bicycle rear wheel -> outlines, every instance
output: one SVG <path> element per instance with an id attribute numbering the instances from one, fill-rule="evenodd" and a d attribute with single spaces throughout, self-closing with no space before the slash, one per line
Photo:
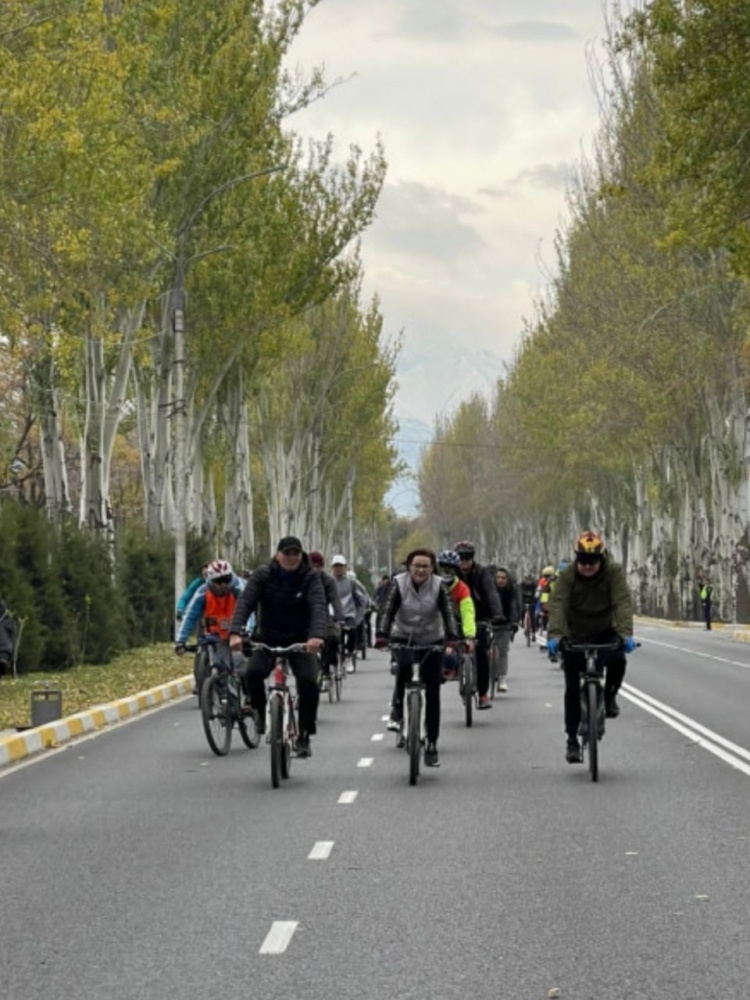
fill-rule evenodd
<path id="1" fill-rule="evenodd" d="M 253 749 L 258 747 L 260 742 L 260 736 L 258 732 L 258 716 L 256 711 L 252 710 L 249 714 L 238 716 L 237 725 L 243 742 L 248 749 Z"/>
<path id="2" fill-rule="evenodd" d="M 588 681 L 587 686 L 588 746 L 589 754 L 589 768 L 592 782 L 598 781 L 598 684 L 594 681 Z"/>
<path id="3" fill-rule="evenodd" d="M 470 654 L 464 654 L 461 667 L 461 691 L 464 702 L 465 714 L 465 722 L 467 727 L 471 727 L 473 723 L 473 715 L 474 693 L 475 687 L 474 678 L 473 659 Z"/>
<path id="4" fill-rule="evenodd" d="M 270 702 L 270 758 L 272 787 L 278 789 L 282 775 L 282 759 L 284 751 L 283 718 L 283 707 L 279 695 L 273 695 Z"/>
<path id="5" fill-rule="evenodd" d="M 337 702 L 341 701 L 343 682 L 343 669 L 341 665 L 337 664 L 334 669 L 335 673 L 335 678 L 334 682 L 335 686 L 335 698 Z"/>
<path id="6" fill-rule="evenodd" d="M 409 772 L 409 785 L 416 785 L 419 778 L 421 746 L 420 740 L 421 724 L 421 699 L 418 691 L 412 691 L 409 695 L 409 715 L 407 741 L 410 765 Z"/>
<path id="7" fill-rule="evenodd" d="M 289 779 L 291 771 L 292 751 L 297 735 L 297 730 L 293 704 L 290 696 L 287 692 L 286 697 L 289 704 L 289 721 L 287 731 L 283 733 L 283 746 L 281 758 L 281 777 L 284 779 Z"/>
<path id="8" fill-rule="evenodd" d="M 227 754 L 231 746 L 232 724 L 226 687 L 217 676 L 209 676 L 204 680 L 200 698 L 202 721 L 205 735 L 210 748 L 217 756 L 223 756 Z"/>
<path id="9" fill-rule="evenodd" d="M 495 699 L 497 683 L 499 672 L 499 653 L 494 639 L 490 642 L 489 653 L 490 680 L 489 691 L 491 701 Z"/>

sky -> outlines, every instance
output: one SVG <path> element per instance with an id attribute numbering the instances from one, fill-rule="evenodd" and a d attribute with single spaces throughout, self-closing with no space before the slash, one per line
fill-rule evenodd
<path id="1" fill-rule="evenodd" d="M 303 69 L 323 64 L 327 80 L 344 79 L 326 97 L 287 122 L 297 133 L 321 138 L 332 132 L 343 155 L 351 142 L 370 152 L 379 136 L 384 144 L 388 170 L 375 221 L 362 238 L 365 300 L 378 293 L 386 336 L 403 335 L 395 406 L 404 452 L 414 437 L 428 437 L 435 416 L 447 416 L 476 389 L 487 392 L 518 349 L 525 321 L 530 321 L 554 269 L 554 235 L 565 222 L 565 186 L 591 145 L 601 118 L 591 74 L 592 59 L 601 64 L 606 7 L 601 0 L 325 0 L 309 14 L 289 57 Z"/>

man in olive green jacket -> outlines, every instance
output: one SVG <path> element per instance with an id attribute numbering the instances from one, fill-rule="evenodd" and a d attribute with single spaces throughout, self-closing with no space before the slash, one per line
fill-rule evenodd
<path id="1" fill-rule="evenodd" d="M 626 667 L 625 653 L 634 650 L 632 599 L 622 567 L 611 561 L 606 552 L 603 540 L 597 532 L 587 531 L 579 536 L 574 549 L 575 561 L 559 574 L 549 605 L 548 652 L 555 656 L 563 639 L 573 643 L 589 642 L 603 644 L 620 640 L 623 646 L 616 651 L 600 654 L 602 664 L 606 666 L 605 693 L 605 709 L 607 718 L 616 718 L 620 712 L 615 696 L 622 683 Z M 566 650 L 563 644 L 562 650 L 565 685 L 564 715 L 567 738 L 566 758 L 569 763 L 581 762 L 582 758 L 578 737 L 580 718 L 579 676 L 585 665 L 584 655 Z"/>

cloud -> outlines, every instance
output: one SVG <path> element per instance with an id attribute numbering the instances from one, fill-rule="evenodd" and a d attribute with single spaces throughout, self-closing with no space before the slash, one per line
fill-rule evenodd
<path id="1" fill-rule="evenodd" d="M 519 172 L 510 182 L 513 185 L 528 183 L 535 187 L 559 189 L 566 188 L 574 172 L 574 167 L 570 163 L 562 162 L 557 164 L 545 163 L 538 164 Z"/>
<path id="2" fill-rule="evenodd" d="M 580 40 L 580 33 L 569 25 L 556 22 L 534 21 L 520 21 L 504 24 L 494 29 L 495 33 L 505 39 L 522 42 L 550 42 Z"/>
<path id="3" fill-rule="evenodd" d="M 474 228 L 462 220 L 461 216 L 475 214 L 481 209 L 468 198 L 456 195 L 416 182 L 401 182 L 395 185 L 386 185 L 378 203 L 377 217 L 368 241 L 369 246 L 384 255 L 429 257 L 432 261 L 445 265 L 467 256 L 474 256 L 484 248 L 485 241 Z"/>

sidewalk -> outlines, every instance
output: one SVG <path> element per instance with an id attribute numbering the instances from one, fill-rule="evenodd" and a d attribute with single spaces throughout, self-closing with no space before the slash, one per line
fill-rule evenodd
<path id="1" fill-rule="evenodd" d="M 713 621 L 712 630 L 723 637 L 734 641 L 745 642 L 750 642 L 750 624 L 727 623 Z M 638 623 L 679 629 L 684 628 L 702 630 L 704 626 L 702 622 L 696 621 L 674 621 L 638 615 L 634 615 L 637 630 Z"/>
<path id="2" fill-rule="evenodd" d="M 192 673 L 176 680 L 141 693 L 106 704 L 95 706 L 83 712 L 23 732 L 0 735 L 0 766 L 17 762 L 48 749 L 60 747 L 76 738 L 138 715 L 150 709 L 191 694 L 194 682 Z"/>

